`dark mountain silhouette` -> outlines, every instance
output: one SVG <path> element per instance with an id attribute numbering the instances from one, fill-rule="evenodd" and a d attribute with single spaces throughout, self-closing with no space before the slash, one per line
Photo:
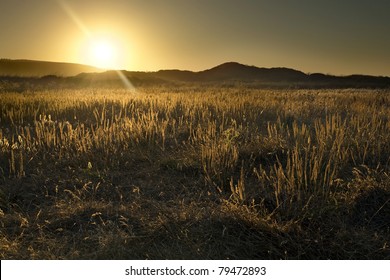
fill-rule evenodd
<path id="1" fill-rule="evenodd" d="M 304 73 L 299 71 L 287 68 L 260 68 L 253 66 L 243 65 L 236 62 L 228 62 L 207 70 L 198 73 L 202 78 L 202 79 L 211 81 L 216 80 L 235 80 L 250 81 L 254 80 L 261 81 L 289 81 L 296 80 L 294 81 L 303 80 L 306 76 Z"/>
<path id="2" fill-rule="evenodd" d="M 283 67 L 273 68 L 261 68 L 254 66 L 245 65 L 235 62 L 228 62 L 206 70 L 198 72 L 175 70 L 161 70 L 157 72 L 144 73 L 140 72 L 124 72 L 129 78 L 137 76 L 142 79 L 142 76 L 146 75 L 150 77 L 152 76 L 161 81 L 170 82 L 191 82 L 214 83 L 224 83 L 228 82 L 232 83 L 236 82 L 249 84 L 258 87 L 272 87 L 325 88 L 367 87 L 390 88 L 390 77 L 383 77 L 364 75 L 337 76 L 321 74 L 322 73 L 306 74 L 297 70 Z"/>
<path id="3" fill-rule="evenodd" d="M 50 62 L 45 61 L 27 60 L 22 60 L 0 59 L 0 76 L 7 76 L 30 77 L 40 77 L 49 75 L 64 76 L 74 76 L 80 73 L 85 72 L 102 72 L 103 70 L 90 66 L 72 63 Z"/>
<path id="4" fill-rule="evenodd" d="M 302 72 L 287 68 L 260 68 L 253 66 L 244 65 L 236 62 L 228 62 L 210 69 L 198 72 L 185 71 L 179 70 L 161 70 L 152 74 L 161 79 L 174 81 L 197 82 L 246 81 L 266 81 L 271 82 L 299 80 L 304 80 L 307 76 Z"/>
<path id="5" fill-rule="evenodd" d="M 239 84 L 259 88 L 390 88 L 390 77 L 383 77 L 363 75 L 335 76 L 318 73 L 306 74 L 300 71 L 288 68 L 263 68 L 245 65 L 235 62 L 228 62 L 206 70 L 197 72 L 178 70 L 162 70 L 154 72 L 141 72 L 121 70 L 122 74 L 135 86 L 172 85 L 193 83 L 206 85 L 211 84 L 229 86 Z M 123 82 L 116 71 L 99 72 L 99 69 L 88 66 L 75 64 L 33 61 L 20 61 L 0 60 L 0 81 L 0 88 L 7 89 L 11 86 L 17 84 L 20 89 L 42 87 L 65 87 L 69 88 L 90 87 L 123 87 Z M 25 76 L 34 76 L 29 78 Z"/>

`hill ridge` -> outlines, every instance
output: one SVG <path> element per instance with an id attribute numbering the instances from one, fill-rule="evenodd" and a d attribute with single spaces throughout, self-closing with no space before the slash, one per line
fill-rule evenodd
<path id="1" fill-rule="evenodd" d="M 273 87 L 284 88 L 288 87 L 303 88 L 390 88 L 390 77 L 353 74 L 346 76 L 337 76 L 319 73 L 315 73 L 307 74 L 301 71 L 285 67 L 275 67 L 269 68 L 247 65 L 232 61 L 223 63 L 209 69 L 195 72 L 187 70 L 169 69 L 150 72 L 119 70 L 136 86 L 159 84 L 192 83 L 211 83 L 228 84 L 243 83 L 251 86 L 260 87 Z M 24 78 L 29 76 L 34 77 L 55 76 L 57 83 L 90 86 L 121 85 L 121 80 L 115 70 L 104 71 L 95 67 L 79 64 L 60 62 L 51 62 L 27 60 L 14 60 L 0 59 L 0 76 L 3 76 L 2 81 L 6 76 Z M 41 79 L 40 83 L 44 83 L 47 79 Z M 60 78 L 62 77 L 69 77 L 65 80 Z M 18 71 L 24 71 L 21 75 Z M 35 73 L 32 71 L 38 69 Z M 48 79 L 53 82 L 53 79 Z"/>
<path id="2" fill-rule="evenodd" d="M 91 66 L 77 63 L 63 62 L 57 62 L 36 60 L 20 59 L 14 59 L 0 58 L 0 76 L 7 76 L 30 77 L 39 77 L 51 75 L 62 76 L 74 76 L 83 72 L 102 72 L 103 70 L 96 67 Z"/>

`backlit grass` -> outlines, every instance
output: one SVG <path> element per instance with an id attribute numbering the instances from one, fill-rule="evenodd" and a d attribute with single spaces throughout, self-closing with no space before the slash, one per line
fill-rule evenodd
<path id="1" fill-rule="evenodd" d="M 259 90 L 238 87 L 227 88 L 211 87 L 146 88 L 135 91 L 109 90 L 68 90 L 16 93 L 1 93 L 0 112 L 0 255 L 2 259 L 390 259 L 390 95 L 389 91 L 361 90 Z"/>

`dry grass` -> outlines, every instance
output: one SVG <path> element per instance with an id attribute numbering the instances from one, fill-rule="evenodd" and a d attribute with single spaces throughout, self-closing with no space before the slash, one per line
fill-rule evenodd
<path id="1" fill-rule="evenodd" d="M 6 93 L 0 94 L 0 255 L 2 259 L 390 259 L 390 95 L 388 91 L 362 90 L 260 90 L 242 88 L 184 87 L 180 88 L 146 88 L 131 92 L 119 90 L 95 90 Z"/>

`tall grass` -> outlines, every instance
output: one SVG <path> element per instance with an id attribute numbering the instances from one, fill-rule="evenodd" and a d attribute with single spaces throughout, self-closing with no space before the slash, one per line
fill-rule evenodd
<path id="1" fill-rule="evenodd" d="M 77 200 L 79 205 L 105 201 L 117 210 L 131 202 L 128 198 L 138 194 L 147 203 L 165 198 L 166 202 L 174 200 L 188 201 L 187 207 L 201 207 L 190 203 L 200 197 L 209 203 L 210 209 L 225 209 L 230 217 L 245 216 L 245 223 L 267 223 L 280 232 L 276 239 L 288 233 L 296 239 L 294 231 L 303 231 L 307 241 L 317 239 L 322 226 L 327 228 L 322 246 L 332 238 L 349 244 L 355 242 L 352 232 L 360 238 L 370 236 L 372 228 L 355 220 L 358 216 L 371 221 L 381 216 L 381 236 L 349 255 L 344 252 L 341 257 L 361 258 L 360 252 L 368 250 L 373 257 L 382 257 L 388 253 L 389 216 L 390 110 L 390 94 L 386 91 L 362 90 L 258 90 L 243 88 L 191 88 L 178 89 L 151 88 L 131 92 L 118 90 L 70 91 L 1 94 L 0 113 L 0 149 L 1 205 L 4 215 L 23 213 L 28 216 L 54 208 L 60 209 L 65 201 Z M 366 186 L 371 179 L 384 198 L 374 200 L 372 218 L 356 213 L 356 205 L 364 205 L 364 198 L 372 189 Z M 302 258 L 297 242 L 293 247 L 276 246 L 280 252 L 288 250 L 288 256 L 278 253 L 267 255 L 271 258 Z M 125 212 L 121 211 L 122 219 L 113 221 L 120 228 L 126 218 Z M 308 258 L 321 258 L 322 256 L 307 249 Z M 336 256 L 321 247 L 323 257 L 330 258 Z M 139 222 L 150 219 L 151 210 L 144 210 L 150 212 L 139 218 Z M 13 234 L 2 232 L 3 243 L 11 238 Z M 259 237 L 251 230 L 248 238 L 255 242 Z M 102 215 L 100 210 L 90 217 L 94 220 Z M 107 222 L 101 222 L 100 230 L 107 230 Z M 165 205 L 166 212 L 172 214 L 175 210 Z M 206 246 L 215 246 L 214 241 L 204 241 Z M 26 202 L 29 191 L 35 198 Z M 10 253 L 5 251 L 1 255 L 8 259 Z M 234 257 L 257 257 L 238 254 Z M 167 186 L 171 186 L 171 194 L 167 194 Z M 158 214 L 155 218 L 161 222 L 163 218 Z M 63 249 L 58 256 L 65 256 Z M 23 252 L 15 255 L 22 258 Z"/>

